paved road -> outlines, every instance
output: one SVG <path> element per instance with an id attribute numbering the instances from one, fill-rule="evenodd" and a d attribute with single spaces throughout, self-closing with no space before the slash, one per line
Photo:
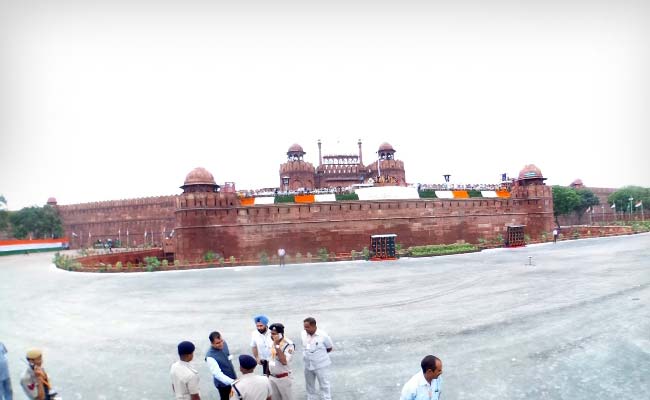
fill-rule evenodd
<path id="1" fill-rule="evenodd" d="M 0 340 L 7 344 L 15 392 L 25 348 L 35 345 L 45 348 L 45 364 L 55 385 L 61 388 L 65 399 L 172 399 L 167 369 L 175 359 L 175 345 L 181 340 L 190 340 L 199 346 L 195 361 L 201 371 L 203 398 L 217 399 L 202 359 L 208 344 L 207 334 L 214 329 L 222 331 L 233 353 L 249 352 L 248 342 L 253 325 L 252 316 L 262 312 L 287 325 L 287 334 L 298 342 L 303 317 L 314 316 L 333 338 L 333 399 L 397 399 L 402 385 L 418 368 L 421 357 L 432 352 L 444 360 L 444 399 L 647 399 L 650 388 L 650 234 L 640 235 L 564 242 L 513 249 L 497 249 L 472 254 L 390 262 L 348 262 L 324 264 L 234 268 L 130 274 L 85 274 L 56 270 L 50 263 L 53 254 L 0 257 Z M 295 398 L 305 398 L 301 358 L 293 360 Z M 527 265 L 529 255 L 534 265 Z"/>

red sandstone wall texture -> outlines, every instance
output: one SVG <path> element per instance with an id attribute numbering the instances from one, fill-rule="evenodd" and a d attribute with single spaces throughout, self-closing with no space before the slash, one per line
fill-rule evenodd
<path id="1" fill-rule="evenodd" d="M 299 252 L 304 256 L 308 252 L 316 255 L 321 247 L 330 252 L 343 252 L 358 251 L 367 246 L 372 234 L 394 233 L 398 235 L 397 242 L 406 247 L 414 245 L 452 243 L 462 240 L 476 244 L 480 238 L 492 239 L 500 235 L 505 236 L 507 224 L 526 224 L 526 233 L 536 239 L 544 232 L 549 233 L 553 230 L 552 199 L 549 186 L 520 188 L 514 194 L 519 197 L 507 199 L 365 201 L 342 202 L 223 208 L 201 206 L 195 208 L 196 195 L 191 201 L 182 194 L 180 203 L 184 205 L 176 211 L 176 229 L 177 245 L 176 258 L 182 261 L 198 261 L 209 250 L 217 252 L 226 258 L 233 256 L 237 258 L 256 259 L 262 251 L 271 256 L 282 246 L 292 256 Z M 205 198 L 216 197 L 207 203 L 217 204 L 219 194 L 205 193 L 199 201 L 205 205 Z"/>
<path id="2" fill-rule="evenodd" d="M 143 233 L 147 232 L 147 242 L 160 244 L 164 229 L 168 235 L 175 226 L 174 212 L 176 208 L 177 195 L 146 198 L 108 201 L 82 204 L 56 206 L 63 220 L 65 235 L 70 238 L 72 248 L 86 247 L 98 239 L 103 240 L 111 239 L 115 240 L 120 236 L 123 243 L 126 243 L 128 229 L 130 245 L 142 245 L 145 237 Z"/>

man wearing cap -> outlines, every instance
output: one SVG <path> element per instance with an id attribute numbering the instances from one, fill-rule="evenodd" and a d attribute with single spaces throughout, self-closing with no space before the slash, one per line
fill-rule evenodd
<path id="1" fill-rule="evenodd" d="M 256 359 L 249 355 L 244 354 L 239 356 L 240 370 L 242 374 L 241 378 L 235 381 L 232 385 L 232 397 L 236 400 L 271 400 L 272 396 L 272 391 L 269 379 L 265 376 L 254 375 L 253 373 L 257 363 Z"/>
<path id="2" fill-rule="evenodd" d="M 198 371 L 189 363 L 192 361 L 195 348 L 194 344 L 188 341 L 182 341 L 177 347 L 180 360 L 172 364 L 170 371 L 173 391 L 177 400 L 200 400 L 199 383 L 199 378 Z"/>
<path id="3" fill-rule="evenodd" d="M 220 395 L 220 400 L 228 400 L 231 392 L 231 386 L 236 378 L 235 370 L 231 361 L 232 357 L 229 352 L 228 345 L 222 337 L 220 333 L 215 331 L 208 336 L 211 343 L 211 347 L 206 354 L 205 360 L 213 377 L 214 384 Z"/>
<path id="4" fill-rule="evenodd" d="M 426 355 L 421 362 L 421 367 L 422 371 L 415 374 L 403 387 L 400 400 L 437 400 L 440 398 L 442 378 L 439 377 L 442 373 L 442 361 L 433 355 Z"/>
<path id="5" fill-rule="evenodd" d="M 34 348 L 27 351 L 26 356 L 28 367 L 21 376 L 21 385 L 26 395 L 29 399 L 46 400 L 53 399 L 56 394 L 51 388 L 48 376 L 42 366 L 43 359 L 42 356 L 42 350 Z"/>
<path id="6" fill-rule="evenodd" d="M 12 400 L 13 397 L 10 376 L 8 366 L 8 361 L 6 355 L 8 352 L 4 344 L 0 341 L 0 400 Z"/>
<path id="7" fill-rule="evenodd" d="M 304 371 L 307 395 L 307 400 L 316 400 L 318 396 L 315 382 L 318 378 L 320 393 L 320 397 L 324 400 L 331 400 L 331 396 L 329 368 L 331 361 L 329 355 L 333 348 L 332 340 L 325 331 L 317 328 L 316 321 L 313 317 L 309 317 L 304 320 L 304 330 L 301 335 L 303 349 Z"/>
<path id="8" fill-rule="evenodd" d="M 269 361 L 269 368 L 270 372 L 269 379 L 271 384 L 273 400 L 292 400 L 292 381 L 291 370 L 289 364 L 295 349 L 294 343 L 289 339 L 284 336 L 285 330 L 284 325 L 280 323 L 272 323 L 269 328 L 273 342 L 273 346 L 271 349 L 271 357 Z"/>
<path id="9" fill-rule="evenodd" d="M 252 350 L 253 355 L 259 364 L 262 365 L 262 373 L 267 376 L 270 374 L 268 364 L 271 354 L 270 354 L 273 343 L 268 327 L 269 318 L 264 315 L 259 315 L 254 317 L 254 321 L 256 326 L 256 330 L 253 330 L 251 334 L 251 341 L 250 345 Z"/>

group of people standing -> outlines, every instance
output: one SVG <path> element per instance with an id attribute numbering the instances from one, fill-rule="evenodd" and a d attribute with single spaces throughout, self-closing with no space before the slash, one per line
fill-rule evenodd
<path id="1" fill-rule="evenodd" d="M 264 315 L 254 316 L 255 330 L 251 331 L 251 355 L 243 354 L 238 357 L 241 376 L 237 377 L 227 343 L 219 332 L 212 332 L 209 336 L 211 346 L 206 354 L 205 362 L 213 378 L 213 382 L 220 395 L 221 400 L 235 399 L 258 400 L 292 400 L 293 373 L 291 367 L 291 362 L 296 349 L 295 344 L 285 336 L 285 326 L 281 323 L 273 323 L 269 325 L 269 319 Z M 329 354 L 333 349 L 332 339 L 323 330 L 317 328 L 316 320 L 312 317 L 304 318 L 301 336 L 305 381 L 308 400 L 315 400 L 319 397 L 324 400 L 331 400 L 329 367 L 331 363 Z M 189 363 L 193 358 L 195 347 L 191 342 L 185 341 L 178 344 L 179 360 L 172 365 L 170 372 L 174 394 L 177 400 L 200 400 L 198 371 Z M 255 375 L 254 370 L 261 365 L 261 375 Z M 318 380 L 318 391 L 316 386 Z"/>

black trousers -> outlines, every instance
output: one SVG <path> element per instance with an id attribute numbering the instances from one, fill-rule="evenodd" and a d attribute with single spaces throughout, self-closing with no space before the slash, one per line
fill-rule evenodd
<path id="1" fill-rule="evenodd" d="M 217 388 L 219 392 L 220 396 L 220 400 L 229 400 L 230 398 L 231 388 L 230 384 L 229 386 L 223 387 L 219 387 Z"/>

